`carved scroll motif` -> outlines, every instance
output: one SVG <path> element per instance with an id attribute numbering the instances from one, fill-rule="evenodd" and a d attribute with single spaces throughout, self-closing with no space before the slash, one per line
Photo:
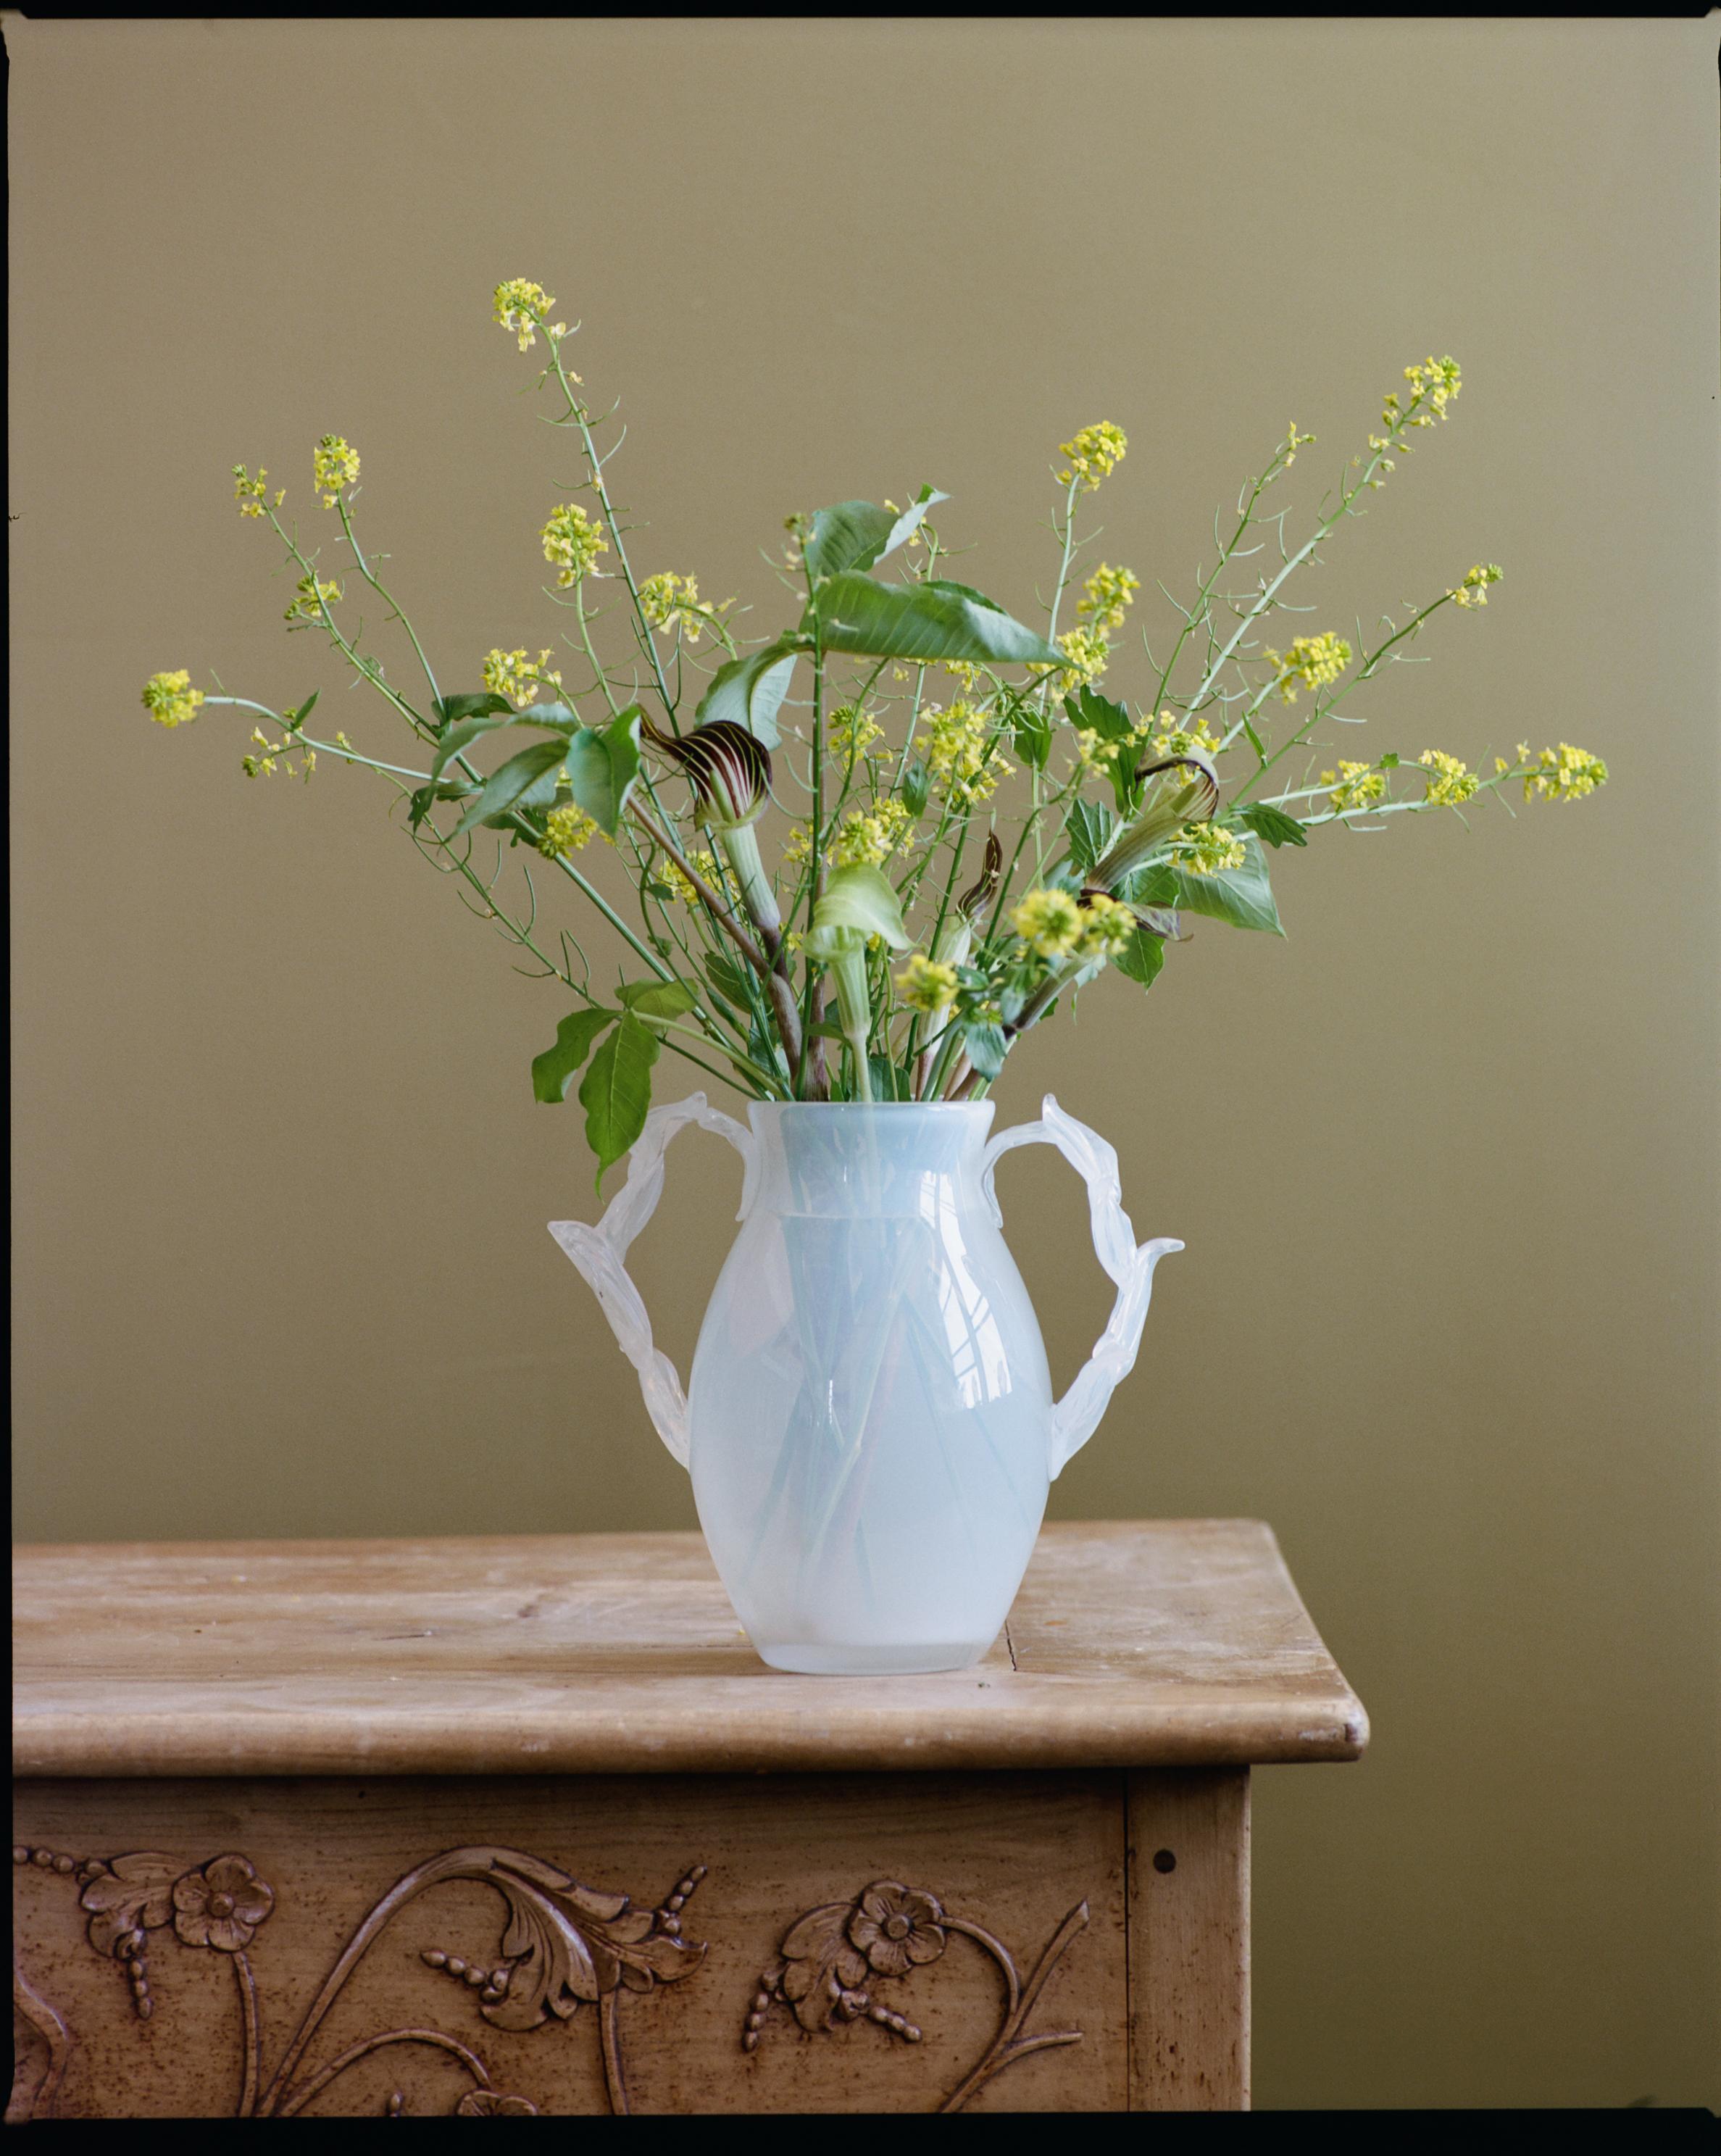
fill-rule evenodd
<path id="1" fill-rule="evenodd" d="M 261 2081 L 257 1981 L 246 1951 L 275 1907 L 275 1892 L 244 1856 L 229 1852 L 198 1866 L 153 1851 L 100 1859 L 15 1845 L 13 1862 L 54 1875 L 77 1887 L 90 1950 L 123 1971 L 135 2015 L 147 2020 L 154 2012 L 148 1966 L 152 1933 L 168 1934 L 180 1948 L 221 1953 L 232 1968 L 241 2007 L 243 2032 L 236 2117 L 295 2116 L 357 2061 L 393 2046 L 431 2047 L 458 2060 L 474 2083 L 455 2106 L 456 2116 L 534 2115 L 537 2107 L 524 2096 L 496 2090 L 480 2055 L 447 2031 L 424 2026 L 384 2030 L 325 2061 L 314 2057 L 317 2030 L 360 1962 L 395 1915 L 426 1891 L 454 1881 L 478 1881 L 497 1892 L 508 1912 L 494 1965 L 433 1949 L 422 1960 L 474 1992 L 480 2018 L 501 2030 L 522 2031 L 569 2020 L 583 2005 L 594 2009 L 609 2104 L 617 2114 L 628 2111 L 619 2023 L 620 1999 L 691 1976 L 706 1949 L 682 1939 L 681 1912 L 706 1871 L 695 1866 L 657 1907 L 636 1908 L 629 1895 L 593 1890 L 545 1860 L 511 1849 L 479 1845 L 447 1851 L 411 1870 L 376 1903 L 345 1944 L 267 2083 Z M 8 2123 L 49 2117 L 73 2043 L 63 2021 L 30 1986 L 15 1958 L 14 2011 L 20 2037 Z M 403 2115 L 405 2094 L 393 2092 L 386 2115 Z"/>
<path id="2" fill-rule="evenodd" d="M 934 1895 L 893 1880 L 880 1880 L 864 1888 L 851 1902 L 822 1905 L 804 1914 L 783 1936 L 777 1959 L 763 1970 L 741 2035 L 743 2051 L 753 2052 L 776 2009 L 786 2008 L 805 2033 L 819 2035 L 862 2020 L 909 2044 L 922 2041 L 922 2030 L 893 2005 L 876 1996 L 878 1984 L 902 1980 L 943 1956 L 951 1933 L 966 1938 L 988 1954 L 1002 1975 L 1004 1995 L 999 2028 L 980 2060 L 938 2108 L 953 2113 L 1000 2071 L 1034 2051 L 1082 2041 L 1080 2030 L 1025 2035 L 1024 2027 L 1054 1966 L 1090 1920 L 1086 1900 L 1069 1912 L 1025 1981 L 1010 1951 L 985 1928 L 946 1908 Z"/>

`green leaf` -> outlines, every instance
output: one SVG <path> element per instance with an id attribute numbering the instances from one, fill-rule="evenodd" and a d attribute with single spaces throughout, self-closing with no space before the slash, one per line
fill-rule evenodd
<path id="1" fill-rule="evenodd" d="M 1184 909 L 1239 927 L 1283 935 L 1273 897 L 1265 857 L 1258 839 L 1252 834 L 1246 841 L 1246 860 L 1241 867 L 1206 876 L 1191 874 L 1162 862 L 1151 867 L 1130 882 L 1131 901 L 1150 906 L 1167 906 Z"/>
<path id="2" fill-rule="evenodd" d="M 1145 988 L 1150 988 L 1164 963 L 1164 940 L 1138 927 L 1132 932 L 1130 942 L 1112 961 L 1118 971 Z"/>
<path id="3" fill-rule="evenodd" d="M 573 1012 L 558 1024 L 555 1045 L 532 1059 L 532 1071 L 534 1096 L 540 1103 L 556 1104 L 563 1101 L 574 1073 L 583 1065 L 596 1040 L 620 1015 L 616 1010 L 588 1007 Z"/>
<path id="4" fill-rule="evenodd" d="M 320 696 L 320 690 L 314 690 L 297 709 L 290 709 L 284 714 L 284 723 L 290 731 L 299 731 L 315 706 Z"/>
<path id="5" fill-rule="evenodd" d="M 905 1101 L 912 1100 L 912 1075 L 901 1068 L 886 1057 L 871 1054 L 868 1058 L 875 1101 Z"/>
<path id="6" fill-rule="evenodd" d="M 630 1011 L 624 1011 L 614 1029 L 597 1051 L 580 1086 L 578 1098 L 586 1110 L 586 1137 L 598 1162 L 596 1181 L 600 1193 L 604 1173 L 626 1153 L 642 1132 L 650 1101 L 650 1072 L 660 1050 L 657 1033 Z"/>
<path id="7" fill-rule="evenodd" d="M 1059 665 L 1066 656 L 968 588 L 934 580 L 907 586 L 881 584 L 861 574 L 847 572 L 831 576 L 818 588 L 804 626 L 810 629 L 814 608 L 825 649 L 932 662 L 952 660 L 969 663 L 1042 661 Z"/>
<path id="8" fill-rule="evenodd" d="M 415 829 L 420 825 L 434 802 L 464 798 L 471 789 L 465 783 L 448 782 L 419 787 L 410 796 L 408 820 L 411 827 Z"/>
<path id="9" fill-rule="evenodd" d="M 441 699 L 435 707 L 444 727 L 455 726 L 471 718 L 497 713 L 512 713 L 506 698 L 492 692 L 478 692 L 458 695 Z"/>
<path id="10" fill-rule="evenodd" d="M 617 989 L 618 1000 L 645 1021 L 654 1024 L 665 1024 L 694 1009 L 699 1000 L 698 992 L 683 981 L 657 981 L 626 984 Z"/>
<path id="11" fill-rule="evenodd" d="M 1307 844 L 1305 824 L 1274 806 L 1261 802 L 1246 804 L 1236 811 L 1237 819 L 1276 850 L 1287 843 L 1300 847 Z"/>
<path id="12" fill-rule="evenodd" d="M 451 834 L 456 836 L 511 809 L 537 780 L 555 771 L 569 752 L 568 744 L 560 737 L 535 743 L 509 759 L 484 782 L 477 795 Z"/>
<path id="13" fill-rule="evenodd" d="M 758 651 L 726 663 L 717 670 L 695 713 L 700 724 L 723 721 L 738 724 L 753 734 L 768 749 L 777 746 L 781 737 L 775 720 L 789 690 L 797 653 L 805 646 L 800 638 L 783 637 Z"/>
<path id="14" fill-rule="evenodd" d="M 830 875 L 825 892 L 814 906 L 813 932 L 850 929 L 869 937 L 877 935 L 895 950 L 907 949 L 912 941 L 903 923 L 897 894 L 886 876 L 876 866 L 855 865 L 836 868 Z"/>
<path id="15" fill-rule="evenodd" d="M 1126 708 L 1100 695 L 1090 686 L 1084 685 L 1064 699 L 1064 708 L 1073 726 L 1097 732 L 1101 739 L 1108 742 L 1126 738 L 1133 732 L 1133 724 Z"/>
<path id="16" fill-rule="evenodd" d="M 613 836 L 640 767 L 639 731 L 643 714 L 639 706 L 630 706 L 602 732 L 581 726 L 565 746 L 568 779 L 575 803 L 595 820 L 604 834 Z"/>
<path id="17" fill-rule="evenodd" d="M 450 761 L 473 742 L 491 731 L 506 727 L 515 722 L 511 711 L 505 716 L 482 715 L 465 719 L 448 729 L 439 739 L 430 767 L 431 778 L 438 778 Z"/>
<path id="18" fill-rule="evenodd" d="M 726 951 L 712 951 L 704 959 L 706 973 L 714 991 L 723 1002 L 737 1012 L 745 1014 L 752 1010 L 752 999 L 749 994 L 747 968 Z"/>
<path id="19" fill-rule="evenodd" d="M 815 581 L 845 570 L 870 568 L 881 557 L 897 519 L 896 513 L 866 501 L 843 502 L 814 512 L 803 551 L 808 573 Z"/>
<path id="20" fill-rule="evenodd" d="M 1075 867 L 1085 875 L 1109 845 L 1117 820 L 1103 805 L 1078 798 L 1072 804 L 1066 823 L 1064 834 Z"/>
<path id="21" fill-rule="evenodd" d="M 1036 770 L 1044 770 L 1049 757 L 1054 729 L 1050 716 L 1024 702 L 1015 706 L 1014 743 L 1024 762 Z"/>
<path id="22" fill-rule="evenodd" d="M 996 1078 L 1001 1070 L 1007 1052 L 1007 1044 L 1001 1027 L 994 1024 L 972 1024 L 962 1027 L 963 1043 L 970 1062 L 982 1077 L 989 1081 Z"/>
<path id="23" fill-rule="evenodd" d="M 917 820 L 924 814 L 929 793 L 930 773 L 924 762 L 917 757 L 911 758 L 905 767 L 899 791 L 902 802 Z"/>

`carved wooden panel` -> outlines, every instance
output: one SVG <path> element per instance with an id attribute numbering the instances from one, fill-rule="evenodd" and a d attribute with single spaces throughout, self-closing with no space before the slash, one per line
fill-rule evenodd
<path id="1" fill-rule="evenodd" d="M 869 2111 L 1124 2109 L 1129 2098 L 1125 1777 L 1082 1774 L 22 1782 L 15 1788 L 16 2056 L 11 2118 Z"/>

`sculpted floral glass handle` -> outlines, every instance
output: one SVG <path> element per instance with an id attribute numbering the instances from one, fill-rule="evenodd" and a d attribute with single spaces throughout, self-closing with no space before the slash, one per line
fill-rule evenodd
<path id="1" fill-rule="evenodd" d="M 552 1223 L 552 1234 L 593 1288 L 640 1378 L 649 1412 L 667 1449 L 690 1470 L 706 1540 L 737 1611 L 763 1658 L 778 1667 L 823 1673 L 899 1673 L 966 1667 L 985 1654 L 999 1631 L 1031 1554 L 1051 1481 L 1097 1425 L 1112 1392 L 1134 1363 L 1158 1258 L 1184 1245 L 1165 1239 L 1136 1246 L 1112 1147 L 1045 1097 L 1041 1120 L 986 1142 L 994 1103 L 751 1104 L 749 1132 L 697 1096 L 652 1112 L 632 1153 L 627 1182 L 598 1224 Z M 1111 1319 L 1087 1365 L 1056 1405 L 1037 1321 L 1003 1237 L 991 1178 L 1002 1152 L 1030 1142 L 1054 1143 L 1087 1181 L 1096 1251 L 1118 1291 Z M 738 1237 L 722 1268 L 701 1328 L 687 1396 L 662 1351 L 624 1260 L 661 1195 L 665 1146 L 689 1122 L 725 1135 L 747 1162 Z"/>

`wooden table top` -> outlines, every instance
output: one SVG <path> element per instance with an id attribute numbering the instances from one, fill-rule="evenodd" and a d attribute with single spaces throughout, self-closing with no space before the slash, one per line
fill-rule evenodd
<path id="1" fill-rule="evenodd" d="M 874 1678 L 799 1676 L 770 1671 L 753 1654 L 696 1533 L 654 1533 L 372 1541 L 39 1546 L 14 1552 L 14 1773 L 33 1776 L 705 1772 L 1095 1768 L 1354 1759 L 1367 1743 L 1367 1717 L 1314 1630 L 1266 1525 L 1222 1520 L 1048 1524 L 1004 1633 L 984 1663 L 962 1673 Z"/>

